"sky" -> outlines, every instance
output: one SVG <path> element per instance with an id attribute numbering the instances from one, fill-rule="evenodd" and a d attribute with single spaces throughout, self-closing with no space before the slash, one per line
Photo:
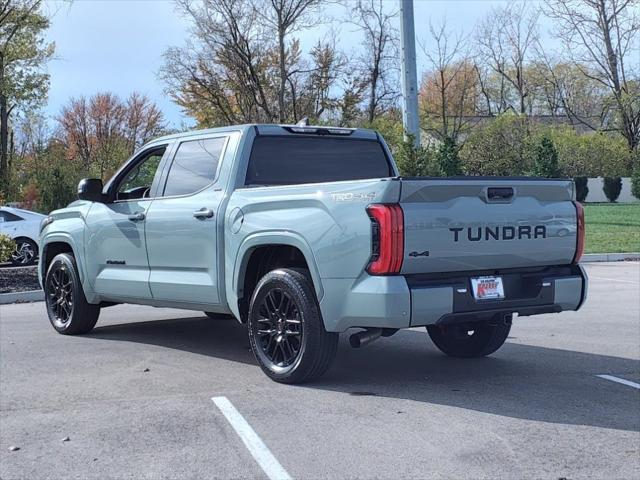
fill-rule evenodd
<path id="1" fill-rule="evenodd" d="M 165 115 L 170 127 L 178 127 L 183 123 L 189 125 L 189 121 L 163 90 L 163 83 L 156 77 L 162 62 L 162 54 L 168 47 L 182 45 L 189 34 L 189 23 L 177 13 L 172 0 L 75 0 L 71 2 L 60 0 L 49 0 L 47 6 L 52 16 L 51 25 L 46 38 L 56 43 L 56 55 L 48 66 L 51 81 L 48 104 L 45 110 L 47 115 L 55 117 L 71 96 L 89 96 L 97 92 L 110 91 L 126 98 L 133 90 L 144 93 L 157 103 Z M 504 2 L 491 0 L 414 0 L 416 38 L 425 38 L 429 22 L 439 23 L 445 18 L 449 27 L 456 32 L 470 33 L 476 22 L 490 12 L 491 8 Z M 340 40 L 337 44 L 341 48 L 357 48 L 359 37 L 353 26 L 343 23 L 337 27 Z M 327 32 L 321 29 L 298 33 L 303 48 L 308 47 Z M 327 13 L 339 22 L 348 18 L 348 11 L 339 6 L 332 6 Z M 424 59 L 418 46 L 418 72 L 424 70 Z M 388 0 L 392 8 L 397 7 L 397 0 Z"/>

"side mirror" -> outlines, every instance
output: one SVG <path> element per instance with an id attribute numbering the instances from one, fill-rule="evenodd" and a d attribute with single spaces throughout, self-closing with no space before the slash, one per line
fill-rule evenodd
<path id="1" fill-rule="evenodd" d="M 88 201 L 97 202 L 104 202 L 103 188 L 103 184 L 101 179 L 84 179 L 79 182 L 77 191 L 79 199 Z"/>

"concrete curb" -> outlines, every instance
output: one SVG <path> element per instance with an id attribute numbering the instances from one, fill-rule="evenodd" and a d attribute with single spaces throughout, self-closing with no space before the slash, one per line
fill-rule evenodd
<path id="1" fill-rule="evenodd" d="M 640 261 L 640 252 L 634 252 L 632 253 L 613 253 L 591 254 L 584 254 L 580 260 L 580 263 L 597 262 L 603 262 L 626 261 Z"/>
<path id="2" fill-rule="evenodd" d="M 35 291 L 16 292 L 12 293 L 0 294 L 0 305 L 4 304 L 19 303 L 36 302 L 44 300 L 44 294 L 43 290 L 33 290 Z"/>

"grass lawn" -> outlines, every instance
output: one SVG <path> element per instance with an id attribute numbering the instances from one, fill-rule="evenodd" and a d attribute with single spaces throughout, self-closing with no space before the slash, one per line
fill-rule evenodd
<path id="1" fill-rule="evenodd" d="M 613 253 L 640 252 L 640 204 L 624 204 L 598 203 L 598 204 L 584 204 L 585 213 L 586 235 L 585 253 Z"/>

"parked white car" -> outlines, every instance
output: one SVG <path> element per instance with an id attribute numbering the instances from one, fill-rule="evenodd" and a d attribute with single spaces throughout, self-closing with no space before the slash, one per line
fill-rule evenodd
<path id="1" fill-rule="evenodd" d="M 25 210 L 8 207 L 0 207 L 0 234 L 5 234 L 12 238 L 16 243 L 16 250 L 12 255 L 11 262 L 15 265 L 25 266 L 34 264 L 38 258 L 39 248 L 39 232 L 40 224 L 45 215 Z"/>

